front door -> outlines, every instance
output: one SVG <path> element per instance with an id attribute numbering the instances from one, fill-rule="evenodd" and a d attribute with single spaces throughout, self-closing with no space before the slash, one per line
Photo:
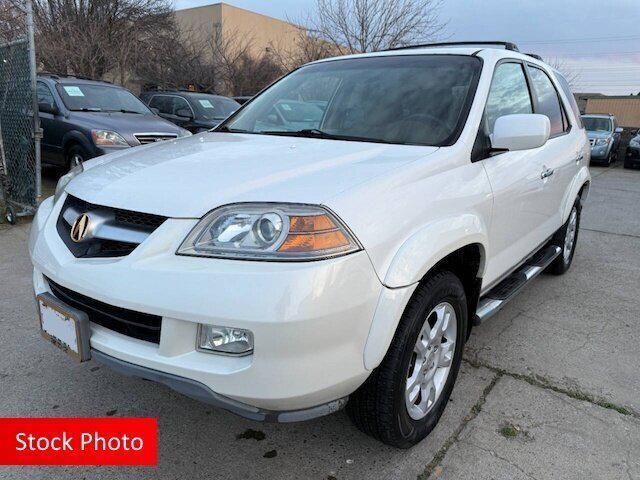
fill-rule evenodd
<path id="1" fill-rule="evenodd" d="M 543 203 L 544 195 L 544 182 L 541 178 L 543 163 L 541 156 L 542 148 L 529 150 L 504 152 L 482 160 L 486 172 L 494 195 L 493 211 L 489 233 L 489 256 L 483 284 L 484 288 L 490 286 L 507 273 L 520 261 L 525 259 L 546 239 L 542 230 L 548 219 Z M 487 135 L 491 136 L 496 119 L 504 115 L 534 113 L 533 104 L 527 81 L 523 64 L 515 61 L 498 64 L 496 68 L 488 96 L 482 128 Z"/>

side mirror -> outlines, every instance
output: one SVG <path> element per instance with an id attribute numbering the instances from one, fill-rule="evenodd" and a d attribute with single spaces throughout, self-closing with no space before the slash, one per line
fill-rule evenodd
<path id="1" fill-rule="evenodd" d="M 516 151 L 534 149 L 543 146 L 549 138 L 550 134 L 550 122 L 547 116 L 539 114 L 513 114 L 500 117 L 496 120 L 494 127 L 494 131 L 491 137 L 491 145 L 494 150 L 501 150 Z"/>
<path id="2" fill-rule="evenodd" d="M 159 115 L 160 111 L 158 108 L 153 108 L 153 107 L 149 109 L 156 115 Z"/>
<path id="3" fill-rule="evenodd" d="M 617 127 L 614 132 L 617 133 L 623 133 L 624 129 L 621 127 Z"/>
<path id="4" fill-rule="evenodd" d="M 60 112 L 59 111 L 58 107 L 54 104 L 53 103 L 41 102 L 42 103 L 38 103 L 38 110 L 41 112 L 56 115 Z"/>
<path id="5" fill-rule="evenodd" d="M 176 115 L 183 118 L 191 119 L 194 117 L 193 116 L 190 110 L 185 108 L 181 109 L 179 109 L 176 113 Z"/>

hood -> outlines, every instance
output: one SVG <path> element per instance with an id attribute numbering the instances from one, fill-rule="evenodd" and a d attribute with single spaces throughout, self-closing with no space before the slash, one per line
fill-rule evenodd
<path id="1" fill-rule="evenodd" d="M 72 112 L 75 121 L 79 121 L 89 126 L 93 129 L 102 129 L 114 131 L 124 136 L 130 136 L 136 133 L 167 133 L 178 134 L 183 131 L 180 127 L 152 113 L 146 114 L 136 114 L 116 112 Z"/>
<path id="2" fill-rule="evenodd" d="M 587 134 L 588 138 L 592 139 L 607 138 L 612 136 L 613 134 L 612 132 L 598 131 L 587 131 Z"/>
<path id="3" fill-rule="evenodd" d="M 66 190 L 71 194 L 91 203 L 171 217 L 199 218 L 216 207 L 235 202 L 261 201 L 321 204 L 327 199 L 368 180 L 435 152 L 437 147 L 411 146 L 261 135 L 206 132 L 195 136 L 137 147 L 94 159 L 85 163 L 85 172 L 71 181 Z"/>

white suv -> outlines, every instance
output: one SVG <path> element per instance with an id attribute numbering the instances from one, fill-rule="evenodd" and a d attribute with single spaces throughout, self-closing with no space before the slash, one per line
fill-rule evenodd
<path id="1" fill-rule="evenodd" d="M 345 406 L 356 426 L 386 443 L 407 448 L 425 437 L 435 426 L 451 394 L 470 329 L 496 312 L 522 287 L 544 269 L 557 275 L 568 270 L 575 250 L 581 207 L 589 186 L 589 144 L 566 80 L 549 66 L 505 43 L 506 49 L 477 45 L 426 46 L 330 59 L 303 66 L 269 87 L 211 132 L 116 153 L 89 161 L 61 179 L 55 197 L 44 200 L 34 220 L 29 243 L 43 335 L 81 361 L 92 358 L 125 373 L 163 382 L 178 391 L 255 420 L 293 422 L 331 413 Z"/>

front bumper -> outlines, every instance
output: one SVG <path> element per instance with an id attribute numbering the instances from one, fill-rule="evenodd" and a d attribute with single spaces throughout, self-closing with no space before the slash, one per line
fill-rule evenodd
<path id="1" fill-rule="evenodd" d="M 626 156 L 625 154 L 627 164 L 640 165 L 640 147 L 636 147 L 628 146 L 626 152 Z"/>
<path id="2" fill-rule="evenodd" d="M 388 291 L 380 282 L 365 251 L 320 262 L 287 263 L 239 261 L 175 256 L 175 250 L 198 220 L 169 219 L 127 257 L 79 259 L 72 255 L 57 233 L 55 223 L 64 199 L 54 205 L 49 198 L 41 206 L 34 220 L 28 246 L 34 266 L 34 287 L 37 294 L 49 291 L 46 277 L 69 289 L 102 302 L 132 310 L 162 316 L 162 326 L 159 344 L 137 340 L 95 324 L 91 326 L 91 347 L 98 359 L 108 357 L 144 369 L 137 372 L 157 372 L 175 388 L 177 378 L 201 385 L 216 398 L 223 398 L 265 419 L 308 418 L 308 413 L 282 417 L 283 412 L 310 410 L 318 414 L 328 413 L 344 403 L 344 399 L 361 385 L 370 373 L 364 364 L 363 355 L 378 302 Z M 255 336 L 254 354 L 242 357 L 221 356 L 196 350 L 197 323 L 237 327 L 251 330 Z M 407 296 L 414 290 L 409 286 Z"/>
<path id="3" fill-rule="evenodd" d="M 611 147 L 611 143 L 606 145 L 595 145 L 591 147 L 591 160 L 602 161 L 606 160 L 609 155 Z"/>

